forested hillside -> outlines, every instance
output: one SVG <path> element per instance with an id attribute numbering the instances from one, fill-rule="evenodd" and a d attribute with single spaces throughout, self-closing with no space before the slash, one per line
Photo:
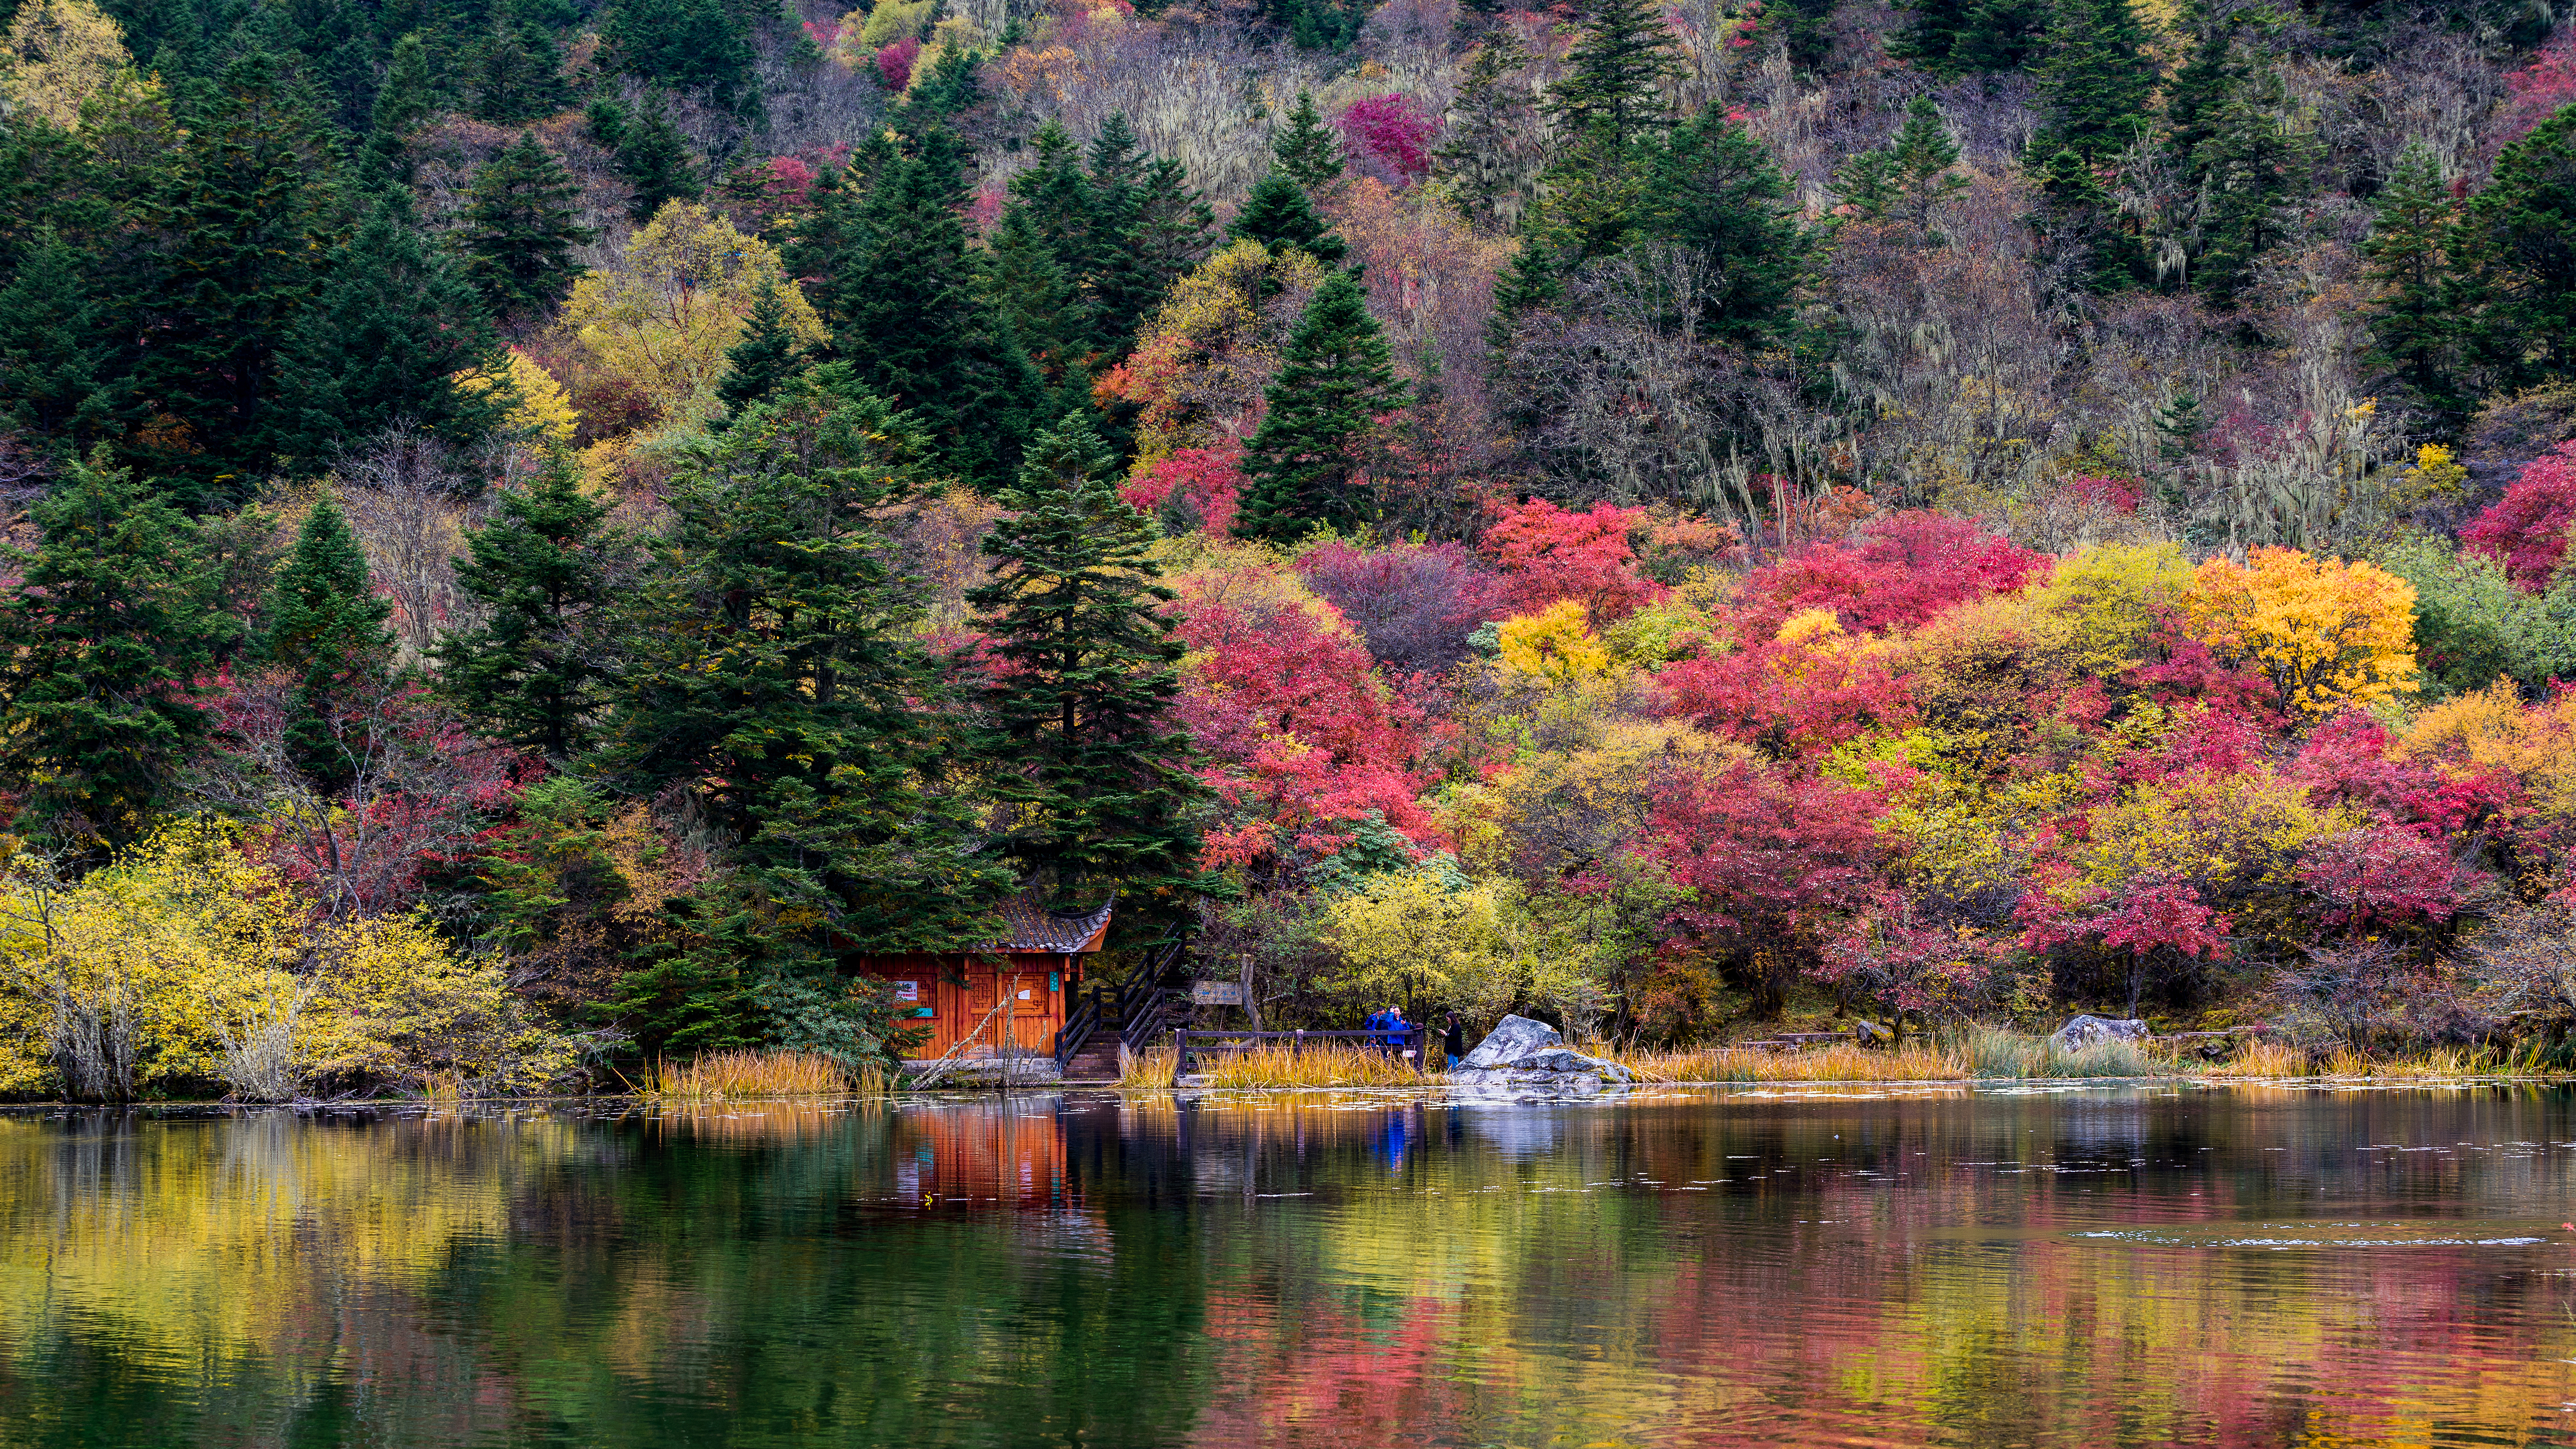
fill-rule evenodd
<path id="1" fill-rule="evenodd" d="M 1344 1026 L 1385 1002 L 1541 1014 L 1585 1038 L 1687 1044 L 1796 1011 L 2041 1022 L 2073 1004 L 2377 1049 L 2556 1031 L 2576 1017 L 2576 694 L 2576 269 L 2576 32 L 2543 3 L 2169 0 L 1607 0 L 1522 11 L 1471 0 L 1104 0 L 792 0 L 16 0 L 0 55 L 0 480 L 13 535 L 0 584 L 0 779 L 13 858 L 0 904 L 0 1092 L 89 1095 L 540 1088 L 663 1054 L 775 1044 L 876 1061 L 901 1025 L 863 955 L 970 948 L 1015 892 L 1081 905 L 1117 891 L 1120 951 L 1174 934 L 1253 978 L 1269 1023 Z"/>

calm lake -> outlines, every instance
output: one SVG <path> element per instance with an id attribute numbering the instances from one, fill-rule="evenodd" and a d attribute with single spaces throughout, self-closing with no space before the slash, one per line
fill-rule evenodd
<path id="1" fill-rule="evenodd" d="M 1396 1095 L 1202 1100 L 1078 1095 L 605 1115 L 568 1110 L 0 1116 L 0 1445 L 797 1445 L 2576 1444 L 2576 1092 L 2520 1086 L 2368 1091 L 2116 1087 L 1978 1092 L 1667 1092 L 1586 1105 L 1478 1105 Z"/>

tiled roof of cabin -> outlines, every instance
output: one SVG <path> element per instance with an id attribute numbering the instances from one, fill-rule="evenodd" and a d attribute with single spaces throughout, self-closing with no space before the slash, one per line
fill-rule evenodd
<path id="1" fill-rule="evenodd" d="M 1067 915 L 1051 912 L 1038 900 L 1028 897 L 1016 897 L 999 907 L 1008 932 L 1000 938 L 985 944 L 986 949 L 1023 952 L 1067 952 L 1082 949 L 1108 923 L 1114 907 L 1114 898 L 1089 915 Z"/>

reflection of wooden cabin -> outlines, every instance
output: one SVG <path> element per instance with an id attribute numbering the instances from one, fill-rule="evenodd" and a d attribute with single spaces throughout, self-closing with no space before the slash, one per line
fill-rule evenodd
<path id="1" fill-rule="evenodd" d="M 1063 1128 L 1052 1110 L 1036 1109 L 1024 1099 L 992 1105 L 946 1105 L 899 1112 L 892 1139 L 897 1197 L 909 1199 L 932 1197 L 959 1204 L 990 1202 L 1022 1207 L 1057 1207 L 1068 1202 Z"/>
<path id="2" fill-rule="evenodd" d="M 1001 1044 L 1033 1052 L 1050 1052 L 1066 1017 L 1066 1004 L 1083 972 L 1083 958 L 1101 950 L 1114 902 L 1086 915 L 1059 915 L 1024 897 L 1002 907 L 1008 935 L 970 952 L 869 957 L 860 969 L 893 982 L 898 999 L 931 1034 L 912 1055 L 923 1058 L 942 1056 L 991 1017 L 964 1055 L 983 1055 Z M 1009 1009 L 996 1014 L 997 1003 L 1006 1001 Z"/>

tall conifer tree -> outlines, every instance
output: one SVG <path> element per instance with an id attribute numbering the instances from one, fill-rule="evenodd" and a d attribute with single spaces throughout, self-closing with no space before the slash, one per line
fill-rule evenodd
<path id="1" fill-rule="evenodd" d="M 395 638 L 387 623 L 392 604 L 373 592 L 363 549 L 336 503 L 326 495 L 310 510 L 292 550 L 274 578 L 263 611 L 259 661 L 287 672 L 294 680 L 284 738 L 292 761 L 329 795 L 352 778 L 364 730 L 352 733 L 351 718 L 373 705 L 395 676 Z"/>
<path id="2" fill-rule="evenodd" d="M 593 239 L 593 233 L 577 224 L 572 204 L 579 194 L 566 169 L 530 134 L 522 134 L 474 174 L 461 237 L 467 275 L 496 317 L 511 321 L 541 315 L 560 301 L 582 269 L 572 256 L 575 248 Z"/>
<path id="3" fill-rule="evenodd" d="M 1329 185 L 1344 174 L 1341 137 L 1323 122 L 1311 92 L 1301 89 L 1281 131 L 1272 141 L 1275 168 L 1309 191 Z"/>
<path id="4" fill-rule="evenodd" d="M 1193 771 L 1189 735 L 1173 720 L 1183 648 L 1162 608 L 1177 596 L 1156 581 L 1149 522 L 1116 494 L 1116 461 L 1078 413 L 1033 438 L 1016 486 L 998 500 L 1011 514 L 986 535 L 981 551 L 996 562 L 993 581 L 969 593 L 1000 669 L 981 688 L 990 794 L 1002 806 L 999 846 L 1031 883 L 1056 896 L 1111 889 L 1159 905 L 1167 916 L 1204 885 L 1196 866 L 1199 808 L 1210 796 Z"/>
<path id="5" fill-rule="evenodd" d="M 2481 283 L 2494 297 L 2483 317 L 2491 337 L 2486 344 L 2511 378 L 2576 377 L 2576 104 L 2570 104 L 2502 151 L 2487 186 L 2469 202 L 2469 239 L 2477 249 Z"/>
<path id="6" fill-rule="evenodd" d="M 1245 537 L 1292 543 L 1320 525 L 1346 530 L 1375 519 L 1375 503 L 1362 495 L 1362 478 L 1381 417 L 1403 406 L 1406 390 L 1393 372 L 1388 345 L 1357 281 L 1347 272 L 1334 272 L 1318 287 L 1291 336 L 1279 374 L 1264 392 L 1268 411 L 1243 455 L 1247 482 L 1235 532 Z"/>
<path id="7" fill-rule="evenodd" d="M 9 554 L 22 582 L 0 599 L 0 655 L 5 655 L 6 712 L 0 716 L 0 768 L 27 792 L 18 830 L 96 858 L 146 834 L 178 771 L 207 744 L 214 722 L 200 702 L 202 682 L 237 626 L 214 606 L 211 572 L 195 552 L 193 527 L 154 489 L 111 465 L 103 454 L 72 465 L 59 487 L 30 510 L 40 535 L 33 549 Z"/>
<path id="8" fill-rule="evenodd" d="M 487 735 L 564 762 L 588 748 L 595 716 L 603 701 L 613 643 L 608 626 L 609 586 L 617 552 L 625 543 L 606 523 L 610 501 L 584 492 L 567 463 L 554 459 L 528 487 L 501 492 L 492 522 L 467 534 L 468 557 L 458 562 L 458 586 L 483 606 L 488 619 L 473 630 L 441 636 L 438 688 Z"/>
<path id="9" fill-rule="evenodd" d="M 2472 401 L 2465 393 L 2461 376 L 2462 331 L 2474 321 L 2463 312 L 2463 289 L 2453 269 L 2461 250 L 2457 205 L 2449 194 L 2432 153 L 2420 144 L 2407 147 L 2377 202 L 2375 225 L 2362 248 L 2371 278 L 2386 289 L 2371 318 L 2375 360 L 2395 371 L 2415 397 L 2435 415 L 2435 429 L 2448 436 L 2465 420 Z"/>
<path id="10" fill-rule="evenodd" d="M 2057 112 L 2041 145 L 2042 155 L 2058 147 L 2071 149 L 2088 160 L 2105 160 L 2132 142 L 2150 122 L 2148 104 L 2156 87 L 2157 71 L 2147 49 L 2150 37 L 2128 0 L 2057 0 L 2038 68 L 2042 90 Z"/>

